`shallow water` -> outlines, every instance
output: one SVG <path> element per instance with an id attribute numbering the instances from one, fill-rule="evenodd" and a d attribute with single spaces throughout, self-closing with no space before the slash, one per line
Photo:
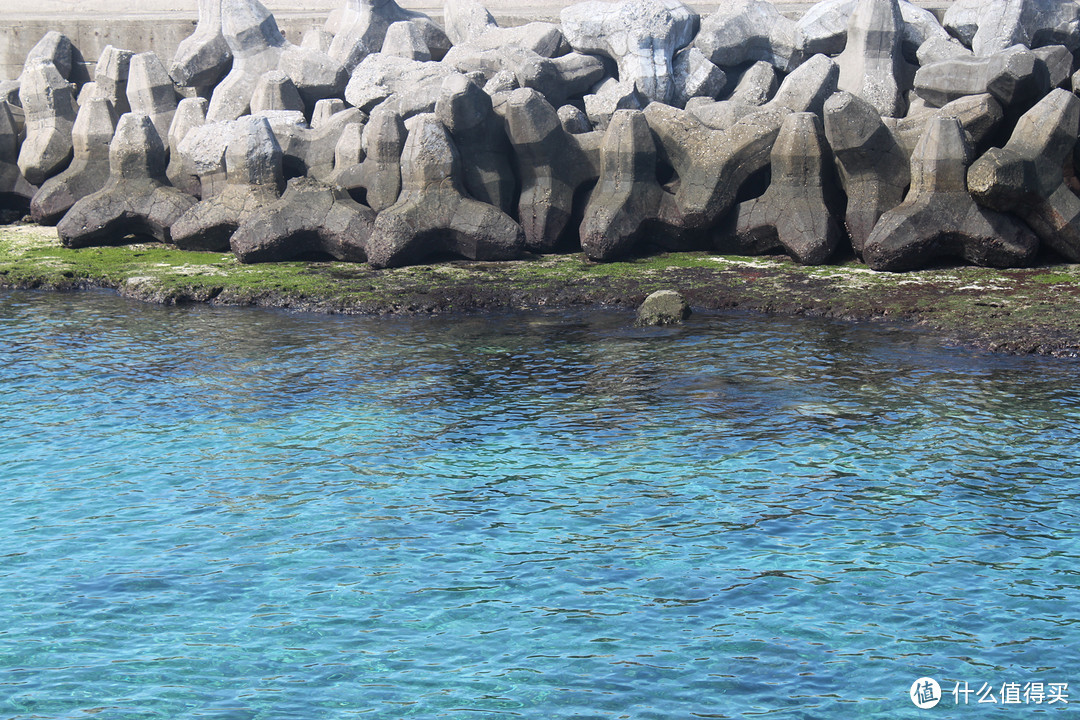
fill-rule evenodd
<path id="1" fill-rule="evenodd" d="M 1001 684 L 1080 682 L 1080 536 L 1078 524 L 1080 365 L 1072 361 L 1006 357 L 953 349 L 901 329 L 735 315 L 699 316 L 682 329 L 632 329 L 626 313 L 524 314 L 447 318 L 341 318 L 234 309 L 156 307 L 99 294 L 0 293 L 0 718 L 523 718 L 868 717 L 966 716 L 992 712 L 986 704 L 955 708 L 955 683 L 994 685 L 994 717 L 1062 713 L 1063 703 L 1002 705 Z M 946 694 L 936 711 L 918 710 L 908 698 L 909 686 L 918 676 L 936 677 Z"/>

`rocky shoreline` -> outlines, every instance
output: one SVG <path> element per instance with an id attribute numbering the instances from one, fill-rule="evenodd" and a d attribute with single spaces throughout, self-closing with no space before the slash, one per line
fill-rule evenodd
<path id="1" fill-rule="evenodd" d="M 155 244 L 70 249 L 62 247 L 53 229 L 27 225 L 0 227 L 0 287 L 69 290 L 104 288 L 138 300 L 169 304 L 196 303 L 263 306 L 301 311 L 354 314 L 406 314 L 601 307 L 635 308 L 653 290 L 670 289 L 681 292 L 696 311 L 736 309 L 788 316 L 814 316 L 856 321 L 883 321 L 913 324 L 958 345 L 1005 353 L 1080 357 L 1080 266 L 1047 259 L 1029 268 L 1001 270 L 968 266 L 946 266 L 901 274 L 872 272 L 852 259 L 829 265 L 806 267 L 779 256 L 749 258 L 713 255 L 705 252 L 668 253 L 609 263 L 590 263 L 582 253 L 532 256 L 522 260 L 495 262 L 455 261 L 380 270 L 358 263 L 301 261 L 243 265 L 230 253 L 190 252 Z"/>

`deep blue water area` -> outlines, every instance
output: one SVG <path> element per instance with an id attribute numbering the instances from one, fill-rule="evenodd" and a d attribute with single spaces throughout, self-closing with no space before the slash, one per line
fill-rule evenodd
<path id="1" fill-rule="evenodd" d="M 905 329 L 743 315 L 704 315 L 679 328 L 634 329 L 629 313 L 539 313 L 422 318 L 329 317 L 249 309 L 157 307 L 106 295 L 1 292 L 0 317 L 0 718 L 336 719 L 343 718 L 861 718 L 1064 716 L 1080 702 L 1080 366 L 1075 361 L 1000 356 L 948 347 Z M 907 693 L 919 676 L 935 677 L 945 696 L 934 710 L 918 710 Z M 959 683 L 991 687 L 995 704 L 953 693 Z M 1069 682 L 1070 706 L 1036 692 Z M 1021 703 L 1003 703 L 1021 685 Z"/>

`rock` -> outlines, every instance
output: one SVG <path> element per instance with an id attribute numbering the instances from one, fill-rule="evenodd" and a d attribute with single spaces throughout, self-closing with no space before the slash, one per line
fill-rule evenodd
<path id="1" fill-rule="evenodd" d="M 873 106 L 857 96 L 841 91 L 832 96 L 826 103 L 824 109 L 824 131 L 837 163 L 841 181 L 847 197 L 846 225 L 854 251 L 861 256 L 864 244 L 882 214 L 900 204 L 910 180 L 909 169 L 910 165 L 909 154 L 902 149 Z"/>
<path id="2" fill-rule="evenodd" d="M 305 108 L 303 100 L 291 79 L 284 72 L 275 69 L 267 72 L 259 77 L 253 89 L 250 101 L 250 114 L 255 114 L 267 111 L 293 111 L 304 112 Z"/>
<path id="3" fill-rule="evenodd" d="M 102 189 L 110 178 L 110 146 L 117 123 L 117 118 L 109 101 L 103 97 L 92 97 L 80 109 L 72 130 L 73 160 L 66 170 L 46 181 L 34 196 L 30 206 L 31 215 L 34 221 L 43 225 L 55 225 L 78 200 Z"/>
<path id="4" fill-rule="evenodd" d="M 911 159 L 911 187 L 905 201 L 898 207 L 883 214 L 864 245 L 863 259 L 871 269 L 896 272 L 924 267 L 939 257 L 958 256 L 971 263 L 1000 267 L 1022 266 L 1031 262 L 1038 247 L 1038 239 L 1025 227 L 1007 215 L 988 210 L 976 204 L 967 190 L 966 175 L 970 154 L 960 122 L 953 118 L 937 117 L 930 122 Z"/>
<path id="5" fill-rule="evenodd" d="M 426 44 L 422 30 L 415 23 L 398 21 L 388 27 L 381 50 L 382 54 L 400 57 L 420 62 L 429 62 L 432 58 L 430 50 Z"/>
<path id="6" fill-rule="evenodd" d="M 1080 262 L 1080 199 L 1065 183 L 1062 169 L 1072 154 L 1080 127 L 1080 99 L 1066 90 L 1056 89 L 1021 117 L 1008 142 L 1003 148 L 991 148 L 969 168 L 967 177 L 968 187 L 975 200 L 983 206 L 1002 212 L 1012 212 L 1020 216 L 1043 242 L 1072 262 Z"/>
<path id="7" fill-rule="evenodd" d="M 691 229 L 708 227 L 731 208 L 740 187 L 750 176 L 764 168 L 769 162 L 770 152 L 785 116 L 791 113 L 786 110 L 762 109 L 741 119 L 725 131 L 712 130 L 689 113 L 660 103 L 652 103 L 643 110 L 648 123 L 680 181 L 673 200 L 678 217 L 667 217 L 664 221 L 678 227 Z"/>
<path id="8" fill-rule="evenodd" d="M 177 107 L 177 96 L 171 79 L 162 63 L 154 52 L 143 52 L 130 57 L 126 93 L 131 112 L 149 116 L 160 138 L 167 138 L 170 126 Z"/>
<path id="9" fill-rule="evenodd" d="M 1030 48 L 1061 44 L 1074 52 L 1080 45 L 1080 7 L 1070 0 L 955 0 L 946 10 L 943 24 L 952 34 L 974 50 L 976 56 L 992 56 L 1014 45 L 1024 45 Z"/>
<path id="10" fill-rule="evenodd" d="M 706 58 L 704 54 L 697 47 L 689 47 L 676 52 L 673 61 L 673 73 L 674 85 L 672 103 L 678 107 L 684 107 L 689 98 L 700 97 L 714 99 L 720 95 L 727 83 L 727 78 L 724 72 Z"/>
<path id="11" fill-rule="evenodd" d="M 988 93 L 992 95 L 1004 106 L 1032 102 L 1044 88 L 1036 74 L 1037 58 L 1030 50 L 1021 46 L 1014 46 L 1002 52 L 986 57 L 959 57 L 925 65 L 917 71 L 914 81 L 914 92 L 930 104 L 940 107 L 961 97 Z"/>
<path id="12" fill-rule="evenodd" d="M 19 137 L 12 115 L 9 103 L 5 100 L 0 100 L 0 207 L 12 209 L 23 212 L 28 208 L 38 188 L 27 181 L 16 163 L 19 150 Z"/>
<path id="13" fill-rule="evenodd" d="M 24 68 L 19 91 L 21 104 L 25 115 L 25 139 L 22 144 L 18 159 L 18 165 L 26 180 L 34 185 L 39 185 L 49 178 L 61 172 L 71 161 L 73 150 L 71 134 L 76 115 L 72 96 L 73 86 L 66 81 L 52 62 L 39 61 Z"/>
<path id="14" fill-rule="evenodd" d="M 712 14 L 703 19 L 695 44 L 713 63 L 723 68 L 734 67 L 747 62 L 766 61 L 782 72 L 788 72 L 800 64 L 802 39 L 795 22 L 787 18 L 768 0 L 732 0 L 723 4 Z"/>
<path id="15" fill-rule="evenodd" d="M 204 125 L 208 102 L 205 98 L 183 98 L 178 105 L 168 135 L 169 149 L 169 163 L 166 174 L 169 181 L 172 185 L 197 198 L 209 197 L 215 193 L 208 187 L 208 192 L 204 193 L 198 171 L 179 149 L 182 142 L 190 130 Z"/>
<path id="16" fill-rule="evenodd" d="M 637 310 L 636 326 L 656 326 L 676 324 L 681 324 L 691 316 L 691 308 L 683 296 L 677 292 L 669 290 L 661 290 L 649 294 Z"/>
<path id="17" fill-rule="evenodd" d="M 732 238 L 723 238 L 718 242 L 722 253 L 732 246 L 740 253 L 760 254 L 781 249 L 804 266 L 822 264 L 832 256 L 842 239 L 842 231 L 826 198 L 826 189 L 831 170 L 821 125 L 816 115 L 804 112 L 790 114 L 786 117 L 771 152 L 772 175 L 770 185 L 763 196 L 738 204 L 731 217 L 734 234 Z"/>
<path id="18" fill-rule="evenodd" d="M 516 199 L 516 179 L 510 160 L 512 155 L 509 141 L 503 128 L 503 121 L 494 114 L 490 97 L 480 88 L 463 76 L 450 76 L 444 82 L 441 96 L 436 104 L 435 115 L 449 132 L 462 160 L 462 182 L 469 195 L 476 199 L 494 206 L 506 213 L 513 212 Z"/>
<path id="19" fill-rule="evenodd" d="M 449 134 L 433 114 L 423 114 L 412 119 L 401 162 L 402 192 L 398 202 L 378 214 L 368 245 L 368 262 L 374 267 L 389 267 L 418 263 L 433 255 L 452 254 L 475 260 L 501 260 L 517 258 L 524 247 L 525 237 L 521 227 L 509 216 L 492 206 L 468 197 L 460 180 L 460 163 Z"/>
<path id="20" fill-rule="evenodd" d="M 344 7 L 331 13 L 324 28 L 334 36 L 328 55 L 350 74 L 368 56 L 381 51 L 390 25 L 399 22 L 408 22 L 417 26 L 433 60 L 440 60 L 452 44 L 442 30 L 426 14 L 401 8 L 392 0 L 345 0 Z"/>
<path id="21" fill-rule="evenodd" d="M 580 230 L 581 247 L 590 259 L 596 261 L 610 261 L 629 254 L 648 232 L 650 222 L 657 219 L 665 193 L 656 178 L 656 150 L 648 124 L 640 110 L 618 110 L 612 117 L 600 147 L 600 177 L 586 207 Z"/>
<path id="22" fill-rule="evenodd" d="M 901 117 L 907 107 L 904 97 L 905 88 L 901 88 L 900 79 L 904 73 L 901 45 L 904 24 L 898 0 L 859 0 L 850 16 L 845 49 L 835 60 L 840 70 L 838 88 L 859 96 L 875 107 L 882 116 Z"/>
<path id="23" fill-rule="evenodd" d="M 178 219 L 171 228 L 173 242 L 184 250 L 227 251 L 230 247 L 230 238 L 243 222 L 267 208 L 277 200 L 285 186 L 282 170 L 282 152 L 266 119 L 248 116 L 237 121 L 228 141 L 225 158 L 227 174 L 227 183 L 220 193 L 195 205 Z"/>
<path id="24" fill-rule="evenodd" d="M 195 198 L 167 184 L 165 149 L 149 116 L 130 113 L 121 118 L 110 147 L 110 177 L 104 188 L 77 201 L 56 227 L 61 241 L 67 247 L 84 247 L 94 245 L 123 244 L 131 234 L 147 235 L 161 242 L 171 242 L 170 229 L 177 219 L 197 202 Z"/>
<path id="25" fill-rule="evenodd" d="M 232 235 L 230 245 L 236 257 L 241 263 L 276 262 L 325 254 L 342 261 L 363 262 L 366 258 L 366 247 L 374 220 L 374 212 L 352 200 L 344 190 L 330 187 L 311 178 L 294 178 L 288 182 L 287 189 L 280 199 L 260 209 L 246 219 Z"/>
<path id="26" fill-rule="evenodd" d="M 676 51 L 690 44 L 698 28 L 699 16 L 678 0 L 624 0 L 620 2 L 602 2 L 594 0 L 564 7 L 560 14 L 563 32 L 568 43 L 578 52 L 600 54 L 617 61 L 620 81 L 634 84 L 642 95 L 650 100 L 669 102 L 674 94 L 672 60 Z"/>
<path id="27" fill-rule="evenodd" d="M 524 88 L 510 93 L 505 105 L 504 114 L 507 130 L 517 161 L 521 190 L 518 203 L 518 217 L 525 234 L 526 248 L 538 252 L 550 252 L 557 247 L 573 211 L 575 195 L 580 188 L 598 178 L 599 148 L 602 133 L 596 132 L 572 135 L 564 131 L 554 108 L 535 90 Z"/>
<path id="28" fill-rule="evenodd" d="M 198 21 L 194 33 L 182 41 L 178 47 L 169 69 L 169 74 L 178 86 L 194 88 L 199 90 L 213 88 L 228 72 L 232 61 L 232 52 L 224 36 L 222 28 L 222 10 L 223 0 L 198 0 Z"/>

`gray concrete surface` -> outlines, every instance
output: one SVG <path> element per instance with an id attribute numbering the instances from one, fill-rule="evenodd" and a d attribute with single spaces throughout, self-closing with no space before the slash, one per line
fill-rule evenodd
<path id="1" fill-rule="evenodd" d="M 85 63 L 93 64 L 104 47 L 110 45 L 139 52 L 153 49 L 167 64 L 181 41 L 193 31 L 197 16 L 197 0 L 40 0 L 15 7 L 15 0 L 0 0 L 0 80 L 18 78 L 26 54 L 47 31 L 55 29 L 67 35 L 82 54 Z M 283 33 L 289 41 L 299 44 L 306 30 L 323 26 L 329 12 L 342 4 L 341 0 L 305 0 L 301 11 L 294 0 L 264 0 L 264 4 L 273 12 Z M 489 0 L 485 5 L 502 26 L 516 25 L 535 20 L 558 20 L 560 9 L 574 3 L 569 0 L 531 0 L 527 4 L 516 0 Z M 424 12 L 441 22 L 443 3 L 430 0 L 398 0 L 401 7 Z M 776 2 L 782 13 L 796 18 L 815 3 L 809 0 Z M 917 4 L 935 11 L 940 17 L 950 0 L 924 0 Z M 687 3 L 702 15 L 713 12 L 721 3 L 712 1 Z M 80 81 L 89 79 L 84 72 L 75 76 Z"/>

